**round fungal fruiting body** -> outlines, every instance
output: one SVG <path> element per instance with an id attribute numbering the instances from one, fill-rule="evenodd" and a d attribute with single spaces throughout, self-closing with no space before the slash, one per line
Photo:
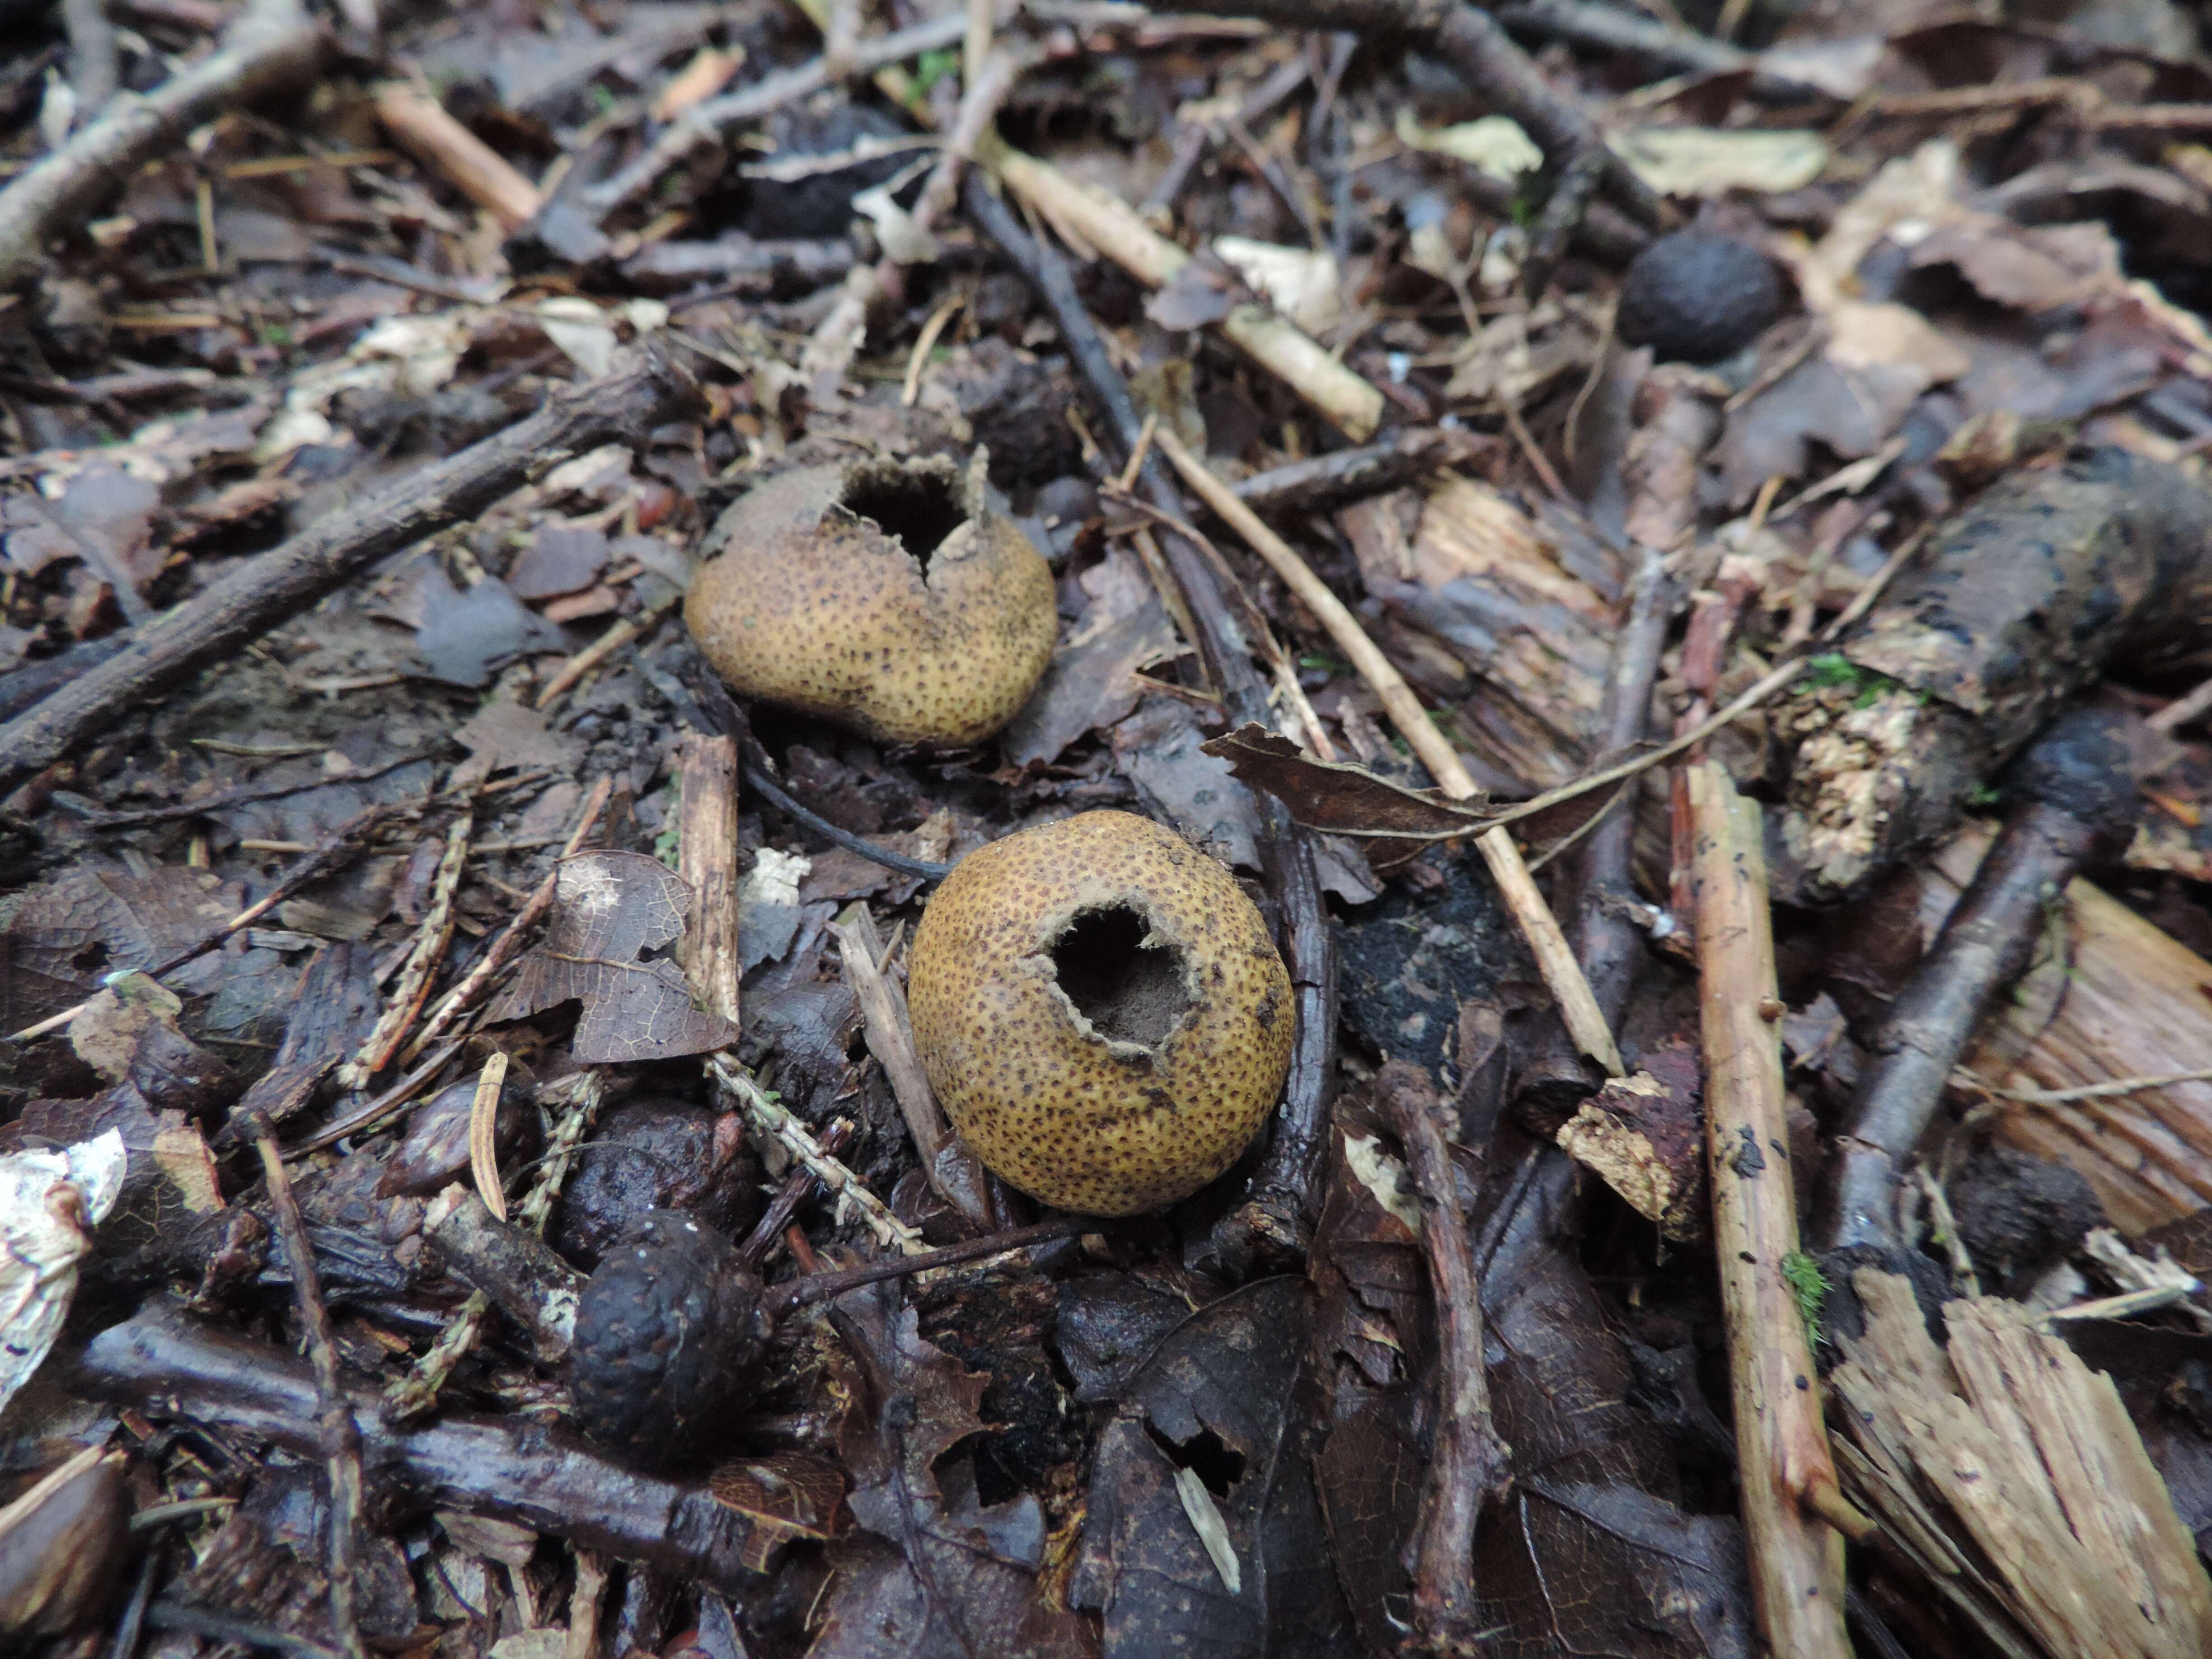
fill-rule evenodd
<path id="1" fill-rule="evenodd" d="M 1166 829 L 1132 814 L 1100 811 L 1015 834 L 963 859 L 929 902 L 913 943 L 908 991 L 915 1034 L 928 1076 L 960 1134 L 994 1173 L 1046 1203 L 1084 1213 L 1122 1216 L 1161 1207 L 1195 1191 L 1228 1167 L 1249 1143 L 1279 1097 L 1290 1064 L 1296 1017 L 1289 977 L 1261 917 L 1227 870 Z"/>
<path id="2" fill-rule="evenodd" d="M 693 1218 L 670 1210 L 648 1211 L 623 1240 L 610 1249 L 579 1297 L 568 1370 L 574 1419 L 586 1435 L 648 1467 L 659 1467 L 712 1444 L 726 1434 L 730 1414 L 741 1401 L 769 1334 L 759 1279 L 743 1267 L 729 1242 Z"/>
<path id="3" fill-rule="evenodd" d="M 720 550 L 696 576 L 684 607 L 687 624 L 708 661 L 735 690 L 832 720 L 881 740 L 940 747 L 975 744 L 1003 726 L 1028 699 L 1049 661 L 1057 633 L 1057 606 L 1050 569 L 1019 527 L 984 504 L 985 457 L 979 453 L 965 473 L 945 458 L 799 469 L 769 481 L 738 501 L 719 520 L 708 543 Z"/>
<path id="4" fill-rule="evenodd" d="M 1650 345 L 1657 361 L 1707 364 L 1728 358 L 1753 340 L 1780 315 L 1786 296 L 1773 265 L 1759 251 L 1736 239 L 1702 230 L 1684 230 L 1657 239 L 1630 264 L 1620 289 L 1615 327 L 1621 339 L 1632 346 Z"/>

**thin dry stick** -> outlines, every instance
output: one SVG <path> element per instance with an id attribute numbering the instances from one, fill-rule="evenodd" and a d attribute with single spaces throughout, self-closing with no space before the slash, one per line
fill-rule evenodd
<path id="1" fill-rule="evenodd" d="M 405 1051 L 404 1062 L 412 1066 L 460 1015 L 475 1004 L 519 951 L 523 939 L 551 905 L 557 888 L 558 859 L 524 907 L 474 967 L 449 991 Z M 597 781 L 562 852 L 561 858 L 572 857 L 595 827 L 611 794 L 612 777 L 604 775 Z"/>
<path id="2" fill-rule="evenodd" d="M 1445 1106 L 1424 1070 L 1403 1061 L 1391 1061 L 1376 1078 L 1377 1106 L 1402 1146 L 1422 1209 L 1421 1243 L 1437 1310 L 1438 1412 L 1436 1452 L 1426 1480 L 1414 1536 L 1415 1569 L 1413 1607 L 1415 1638 L 1441 1655 L 1476 1652 L 1480 1624 L 1471 1553 L 1476 1523 L 1483 1505 L 1503 1488 L 1510 1467 L 1510 1451 L 1496 1431 L 1488 1391 L 1479 1277 L 1443 1126 Z"/>
<path id="3" fill-rule="evenodd" d="M 1742 1511 L 1760 1631 L 1769 1651 L 1798 1659 L 1847 1659 L 1840 1537 L 1820 1516 L 1856 1515 L 1841 1497 L 1821 1416 L 1820 1395 L 1805 1321 L 1785 1269 L 1799 1250 L 1780 1049 L 1780 1018 L 1759 805 L 1739 796 L 1723 768 L 1704 761 L 1685 769 L 1695 830 L 1694 893 L 1713 1221 L 1729 1343 Z"/>
<path id="4" fill-rule="evenodd" d="M 754 1133 L 774 1140 L 833 1194 L 840 1217 L 854 1213 L 878 1243 L 911 1255 L 927 1249 L 919 1232 L 901 1221 L 846 1165 L 823 1150 L 805 1125 L 784 1108 L 727 1055 L 715 1054 L 707 1061 L 710 1076 L 732 1098 Z"/>
<path id="5" fill-rule="evenodd" d="M 1051 165 L 1008 146 L 994 133 L 976 146 L 976 160 L 994 173 L 1048 221 L 1066 227 L 1150 288 L 1166 285 L 1193 256 L 1152 229 L 1135 210 L 1117 199 L 1082 185 Z M 1364 441 L 1380 425 L 1383 395 L 1290 322 L 1261 305 L 1243 304 L 1231 311 L 1218 325 L 1224 337 L 1285 384 L 1355 441 Z"/>
<path id="6" fill-rule="evenodd" d="M 377 116 L 395 141 L 494 216 L 506 230 L 512 231 L 533 217 L 544 202 L 539 188 L 446 110 L 435 97 L 406 84 L 394 82 L 379 88 L 373 97 Z"/>
<path id="7" fill-rule="evenodd" d="M 2149 716 L 2145 723 L 2154 730 L 2169 733 L 2212 710 L 2212 679 L 2207 679 L 2191 690 Z"/>
<path id="8" fill-rule="evenodd" d="M 678 602 L 678 597 L 672 597 L 632 617 L 618 620 L 595 641 L 568 659 L 539 693 L 532 707 L 543 712 L 603 662 L 648 632 Z"/>
<path id="9" fill-rule="evenodd" d="M 1249 544 L 1313 612 L 1368 685 L 1374 690 L 1396 727 L 1449 797 L 1466 800 L 1480 792 L 1447 738 L 1428 717 L 1412 689 L 1345 605 L 1295 550 L 1273 532 L 1164 426 L 1154 441 L 1194 490 Z M 1577 1045 L 1613 1077 L 1626 1074 L 1617 1046 L 1583 970 L 1510 835 L 1500 826 L 1478 833 L 1475 842 L 1536 958 L 1538 968 Z"/>
<path id="10" fill-rule="evenodd" d="M 389 1064 L 428 996 L 432 980 L 449 946 L 454 929 L 454 899 L 468 860 L 474 813 L 465 811 L 449 830 L 447 842 L 417 934 L 392 997 L 376 1027 L 355 1055 L 336 1074 L 340 1088 L 356 1090 Z"/>
<path id="11" fill-rule="evenodd" d="M 679 953 L 681 963 L 704 1008 L 736 1025 L 738 1022 L 741 966 L 737 919 L 738 755 L 735 740 L 728 737 L 688 733 L 680 744 L 678 764 L 680 784 L 678 872 L 693 891 L 692 912 Z"/>
<path id="12" fill-rule="evenodd" d="M 909 1013 L 902 991 L 878 967 L 875 928 L 865 906 L 858 906 L 854 921 L 833 923 L 830 931 L 838 941 L 844 976 L 862 1011 L 868 1048 L 884 1069 L 915 1141 L 920 1164 L 932 1188 L 969 1224 L 988 1232 L 994 1224 L 989 1209 L 988 1182 L 979 1161 L 956 1139 L 933 1092 L 914 1040 Z"/>
<path id="13" fill-rule="evenodd" d="M 2120 1078 L 2097 1084 L 2053 1090 L 2021 1090 L 2003 1087 L 1990 1083 L 1966 1067 L 1954 1069 L 1953 1078 L 1959 1085 L 1995 1097 L 2032 1105 L 2056 1105 L 2084 1100 L 2113 1098 L 2186 1083 L 2212 1081 L 2212 1067 L 2155 1075 Z"/>
<path id="14" fill-rule="evenodd" d="M 254 1115 L 239 1125 L 255 1142 L 264 1170 L 274 1223 L 293 1282 L 295 1298 L 313 1369 L 319 1409 L 319 1425 L 330 1491 L 329 1591 L 334 1639 L 347 1659 L 363 1659 L 364 1652 L 355 1604 L 355 1556 L 362 1502 L 362 1451 L 360 1434 L 340 1373 L 313 1249 L 277 1143 L 266 1120 Z"/>

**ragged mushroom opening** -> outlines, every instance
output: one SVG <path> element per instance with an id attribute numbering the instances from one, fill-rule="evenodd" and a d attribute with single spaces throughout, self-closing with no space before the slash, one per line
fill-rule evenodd
<path id="1" fill-rule="evenodd" d="M 872 521 L 911 555 L 926 573 L 933 553 L 969 516 L 954 477 L 936 473 L 888 470 L 862 473 L 852 480 L 841 496 L 841 504 L 854 514 Z"/>
<path id="2" fill-rule="evenodd" d="M 1157 1048 L 1191 1009 L 1182 952 L 1163 942 L 1146 943 L 1149 924 L 1135 908 L 1124 903 L 1079 915 L 1050 951 L 1057 983 L 1080 1014 L 1108 1040 Z"/>

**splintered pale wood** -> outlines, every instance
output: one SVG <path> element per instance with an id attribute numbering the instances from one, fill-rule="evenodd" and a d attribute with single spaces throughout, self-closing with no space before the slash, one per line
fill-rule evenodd
<path id="1" fill-rule="evenodd" d="M 2121 1079 L 2186 1073 L 2212 1063 L 2212 964 L 2087 880 L 2075 879 L 2068 888 L 2051 938 L 2064 944 L 2067 957 L 2033 969 L 2020 992 L 1991 1015 L 1966 1063 L 1976 1074 L 2008 1091 L 2066 1091 Z M 2212 1082 L 2191 1080 L 2118 1097 L 2055 1103 L 1995 1102 L 1998 1139 L 2077 1169 L 2093 1184 L 2117 1226 L 2134 1234 L 2212 1205 Z M 1978 863 L 1990 836 L 1977 826 L 1960 834 L 1922 874 L 1923 927 L 1939 926 Z"/>
<path id="2" fill-rule="evenodd" d="M 1849 1358 L 1832 1376 L 1856 1448 L 1848 1462 L 1856 1490 L 1880 1510 L 1902 1558 L 1917 1564 L 1932 1587 L 2008 1654 L 2021 1650 L 2013 1632 L 2031 1632 L 2036 1653 L 2114 1659 L 2193 1659 L 2212 1649 L 2212 1583 L 2108 1376 L 2091 1372 L 2064 1341 L 2034 1328 L 2033 1314 L 2000 1298 L 1967 1298 L 1947 1304 L 1948 1353 L 1936 1349 L 1907 1280 L 1863 1270 L 1853 1280 L 1868 1316 L 1865 1335 L 1843 1342 Z"/>
<path id="3" fill-rule="evenodd" d="M 679 873 L 692 890 L 692 911 L 680 951 L 680 962 L 704 1008 L 735 1024 L 738 1024 L 740 964 L 736 861 L 738 811 L 737 749 L 733 739 L 693 733 L 684 738 L 679 752 L 680 805 Z"/>
<path id="4" fill-rule="evenodd" d="M 1820 1413 L 1820 1387 L 1803 1319 L 1784 1267 L 1799 1246 L 1784 1109 L 1778 994 L 1759 805 L 1739 796 L 1724 769 L 1709 761 L 1685 769 L 1695 832 L 1693 876 L 1713 1220 L 1728 1339 L 1740 1470 L 1741 1501 L 1759 1626 L 1769 1651 L 1795 1659 L 1846 1659 L 1840 1536 L 1807 1506 L 1841 1499 Z"/>

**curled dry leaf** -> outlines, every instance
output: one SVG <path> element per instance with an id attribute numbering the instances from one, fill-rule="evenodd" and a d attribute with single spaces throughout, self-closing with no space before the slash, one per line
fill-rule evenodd
<path id="1" fill-rule="evenodd" d="M 91 1231 L 108 1214 L 121 1190 L 127 1158 L 121 1134 L 112 1129 L 95 1139 L 63 1150 L 27 1151 L 0 1158 L 0 1407 L 19 1390 L 42 1363 L 58 1335 L 76 1287 L 78 1262 L 92 1251 Z"/>
<path id="2" fill-rule="evenodd" d="M 699 1011 L 680 968 L 659 952 L 681 936 L 692 900 L 690 888 L 680 878 L 648 855 L 601 850 L 567 860 L 560 866 L 545 943 L 522 960 L 514 982 L 489 1012 L 494 1022 L 524 1018 L 573 999 L 584 1004 L 572 1047 L 579 1063 L 604 1065 L 677 1057 L 721 1048 L 736 1041 L 737 1030 L 729 1021 Z"/>

